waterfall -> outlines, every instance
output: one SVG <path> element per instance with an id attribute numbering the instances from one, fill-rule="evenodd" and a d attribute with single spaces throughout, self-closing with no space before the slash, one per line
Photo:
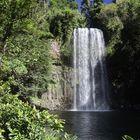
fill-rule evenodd
<path id="1" fill-rule="evenodd" d="M 102 31 L 98 29 L 90 28 L 91 29 L 85 28 L 79 28 L 74 30 L 74 38 L 73 42 L 74 50 L 74 57 L 73 61 L 74 69 L 74 94 L 73 109 L 76 110 L 107 110 L 108 108 L 107 102 L 108 84 L 106 68 L 105 60 L 104 55 L 105 51 L 105 47 L 103 35 Z"/>

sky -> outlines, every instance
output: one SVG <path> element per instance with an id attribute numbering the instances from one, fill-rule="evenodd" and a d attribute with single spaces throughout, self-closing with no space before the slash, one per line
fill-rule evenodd
<path id="1" fill-rule="evenodd" d="M 76 0 L 79 6 L 78 5 L 79 12 L 80 10 L 80 4 L 82 0 Z M 111 3 L 113 1 L 111 0 L 104 0 L 105 3 Z"/>
<path id="2" fill-rule="evenodd" d="M 113 1 L 111 0 L 104 0 L 105 3 L 109 3 Z M 75 0 L 79 3 L 77 4 L 80 4 L 82 0 Z"/>

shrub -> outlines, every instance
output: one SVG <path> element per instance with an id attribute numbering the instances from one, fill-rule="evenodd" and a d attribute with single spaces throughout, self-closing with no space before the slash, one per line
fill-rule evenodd
<path id="1" fill-rule="evenodd" d="M 71 139 L 69 134 L 63 132 L 63 127 L 64 121 L 60 119 L 59 120 L 57 115 L 55 115 L 49 114 L 47 110 L 41 111 L 37 110 L 34 106 L 33 109 L 28 103 L 24 103 L 18 99 L 18 95 L 14 95 L 6 94 L 5 95 L 0 97 L 0 139 L 5 140 L 9 139 L 14 140 L 61 140 L 66 140 Z"/>

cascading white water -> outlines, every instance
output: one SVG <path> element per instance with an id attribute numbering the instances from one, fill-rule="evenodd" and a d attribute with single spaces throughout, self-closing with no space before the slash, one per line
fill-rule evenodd
<path id="1" fill-rule="evenodd" d="M 79 28 L 74 30 L 74 102 L 73 109 L 76 110 L 107 110 L 108 108 L 107 101 L 108 83 L 106 70 L 104 54 L 105 48 L 104 40 L 102 31 L 98 29 L 90 28 L 91 29 L 85 28 Z"/>

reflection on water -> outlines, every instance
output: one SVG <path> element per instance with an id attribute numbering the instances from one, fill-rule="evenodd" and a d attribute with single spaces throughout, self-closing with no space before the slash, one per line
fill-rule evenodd
<path id="1" fill-rule="evenodd" d="M 132 136 L 137 139 L 140 138 L 140 112 L 118 112 L 114 111 L 110 112 L 77 112 L 68 111 L 64 112 L 57 112 L 57 114 L 59 114 L 61 118 L 66 120 L 65 130 L 69 133 L 74 134 L 78 136 L 78 140 L 122 140 L 122 138 L 121 138 L 124 134 L 128 134 Z"/>

